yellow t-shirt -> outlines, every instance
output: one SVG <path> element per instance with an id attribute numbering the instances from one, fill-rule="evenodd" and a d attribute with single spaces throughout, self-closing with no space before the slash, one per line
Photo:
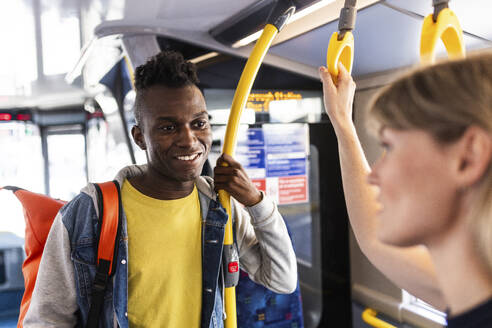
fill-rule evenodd
<path id="1" fill-rule="evenodd" d="M 160 200 L 149 197 L 141 193 L 125 180 L 122 189 L 122 201 L 127 219 L 129 264 L 128 273 L 128 318 L 130 327 L 167 327 L 171 328 L 184 327 L 188 328 L 200 326 L 202 299 L 201 217 L 198 193 L 195 185 L 192 193 L 184 198 L 173 200 Z"/>

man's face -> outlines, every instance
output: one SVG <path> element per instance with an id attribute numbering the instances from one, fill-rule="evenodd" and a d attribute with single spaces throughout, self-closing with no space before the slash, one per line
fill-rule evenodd
<path id="1" fill-rule="evenodd" d="M 132 131 L 134 139 L 141 149 L 145 149 L 149 168 L 167 179 L 183 182 L 192 181 L 199 176 L 210 149 L 212 141 L 212 136 L 205 101 L 201 92 L 196 86 L 192 85 L 176 88 L 155 85 L 146 90 L 139 105 L 141 109 L 141 122 Z"/>

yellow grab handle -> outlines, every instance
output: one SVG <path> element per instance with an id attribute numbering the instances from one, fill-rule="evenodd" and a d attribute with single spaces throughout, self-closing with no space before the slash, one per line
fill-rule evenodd
<path id="1" fill-rule="evenodd" d="M 124 56 L 125 63 L 127 67 L 128 71 L 130 75 L 131 83 L 133 89 L 135 89 L 134 82 L 135 84 L 134 72 L 133 68 L 127 56 Z"/>
<path id="2" fill-rule="evenodd" d="M 439 39 L 441 39 L 446 49 L 450 59 L 457 59 L 465 57 L 465 47 L 463 39 L 463 33 L 457 17 L 451 9 L 445 8 L 438 15 L 436 22 L 433 21 L 433 14 L 428 15 L 424 20 L 421 34 L 420 47 L 420 55 L 421 63 L 426 64 L 431 64 L 435 62 L 436 45 Z"/>
<path id="3" fill-rule="evenodd" d="M 265 55 L 278 31 L 278 30 L 273 24 L 267 24 L 264 29 L 253 50 L 248 60 L 240 78 L 233 100 L 230 114 L 226 130 L 223 149 L 223 153 L 233 156 L 235 151 L 237 136 L 241 115 L 256 76 Z M 226 313 L 225 328 L 233 328 L 237 327 L 235 287 L 227 287 L 225 290 L 225 309 Z M 229 218 L 231 217 L 230 195 L 224 190 L 219 190 L 219 199 L 222 205 L 227 211 Z M 229 219 L 225 228 L 224 245 L 233 245 L 232 220 Z"/>
<path id="4" fill-rule="evenodd" d="M 350 74 L 352 70 L 353 59 L 354 55 L 354 38 L 352 32 L 347 31 L 342 39 L 343 40 L 338 40 L 338 32 L 333 33 L 328 46 L 327 55 L 327 67 L 335 83 L 338 75 L 338 63 L 341 62 Z"/>
<path id="5" fill-rule="evenodd" d="M 376 317 L 377 313 L 376 311 L 370 308 L 367 308 L 367 309 L 363 311 L 362 316 L 363 321 L 372 326 L 376 328 L 396 328 L 396 327 Z"/>

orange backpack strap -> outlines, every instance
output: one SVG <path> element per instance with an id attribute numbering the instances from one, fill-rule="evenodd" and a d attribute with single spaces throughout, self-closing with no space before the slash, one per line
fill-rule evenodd
<path id="1" fill-rule="evenodd" d="M 119 184 L 115 181 L 106 182 L 95 185 L 98 197 L 99 217 L 99 237 L 97 251 L 97 270 L 92 289 L 91 303 L 88 316 L 87 327 L 93 328 L 97 328 L 104 300 L 104 296 L 110 277 L 114 274 L 116 267 L 116 258 L 121 227 L 121 216 L 122 210 Z"/>

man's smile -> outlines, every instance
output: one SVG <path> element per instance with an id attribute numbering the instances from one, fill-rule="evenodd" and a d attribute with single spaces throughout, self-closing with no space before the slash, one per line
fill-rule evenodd
<path id="1" fill-rule="evenodd" d="M 173 157 L 181 161 L 189 162 L 193 162 L 199 158 L 202 154 L 202 152 L 197 152 L 193 153 L 187 154 L 181 154 Z"/>

